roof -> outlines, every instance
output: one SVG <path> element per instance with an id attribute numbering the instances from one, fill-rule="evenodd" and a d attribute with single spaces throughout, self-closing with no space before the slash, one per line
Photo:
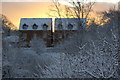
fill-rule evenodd
<path id="1" fill-rule="evenodd" d="M 21 18 L 19 30 L 25 31 L 32 30 L 51 30 L 52 24 L 52 18 Z M 81 21 L 77 19 L 79 18 L 55 18 L 55 30 L 78 30 L 78 25 L 79 27 L 78 22 Z M 82 26 L 85 27 L 86 25 L 86 18 L 80 18 L 82 22 L 83 21 L 85 24 Z"/>
<path id="2" fill-rule="evenodd" d="M 55 21 L 55 30 L 78 30 L 79 23 L 78 25 L 78 23 L 80 20 L 78 20 L 78 18 L 56 18 Z M 85 24 L 83 24 L 83 28 L 84 27 L 86 26 L 86 22 L 86 18 L 80 18 L 82 20 L 80 21 L 84 21 L 82 23 L 85 23 Z"/>
<path id="3" fill-rule="evenodd" d="M 19 30 L 27 31 L 28 30 L 51 30 L 52 20 L 52 18 L 21 18 L 20 23 Z"/>

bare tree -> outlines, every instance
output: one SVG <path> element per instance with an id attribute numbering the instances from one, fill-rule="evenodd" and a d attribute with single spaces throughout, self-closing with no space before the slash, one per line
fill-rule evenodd
<path id="1" fill-rule="evenodd" d="M 78 42 L 83 42 L 82 37 L 84 37 L 84 35 L 85 29 L 84 29 L 86 26 L 86 21 L 83 21 L 81 18 L 86 18 L 87 21 L 87 19 L 89 15 L 92 10 L 93 5 L 94 7 L 95 2 L 90 2 L 90 0 L 70 0 L 70 2 L 67 1 L 69 0 L 64 0 L 70 5 L 62 5 L 59 0 L 53 0 L 53 2 L 52 9 L 49 11 L 53 12 L 57 14 L 57 17 L 62 18 L 77 18 L 78 20 L 78 32 L 76 33 L 80 33 L 81 37 L 82 35 L 81 40 L 77 41 Z M 77 38 L 76 36 L 76 40 L 79 40 Z M 63 33 L 65 34 L 64 30 Z"/>
<path id="2" fill-rule="evenodd" d="M 62 78 L 118 78 L 118 72 L 117 74 L 118 64 L 118 47 L 119 47 L 117 34 L 115 32 L 110 24 L 109 25 L 109 26 L 100 27 L 96 25 L 92 25 L 91 29 L 88 30 L 84 35 L 84 42 L 82 43 L 77 43 L 77 41 L 75 37 L 81 37 L 79 36 L 81 35 L 73 36 L 75 38 L 68 39 L 60 44 L 59 46 L 58 44 L 58 49 L 60 49 L 59 53 L 63 53 L 58 57 L 60 57 L 58 62 L 56 62 L 57 64 L 47 67 L 47 68 L 45 71 L 45 72 L 48 71 L 46 74 L 50 75 L 46 77 L 52 78 L 50 77 L 59 78 L 57 77 Z M 53 73 L 57 73 L 53 75 L 52 75 Z M 79 38 L 79 39 L 80 40 L 82 38 Z M 59 72 L 56 72 L 57 71 Z"/>
<path id="3" fill-rule="evenodd" d="M 61 9 L 62 11 L 61 4 L 57 1 L 59 0 L 52 0 L 53 4 L 49 7 L 52 7 L 50 8 L 50 12 L 47 14 L 50 16 L 58 18 L 59 16 L 61 19 L 62 15 L 62 13 Z"/>
<path id="4" fill-rule="evenodd" d="M 52 11 L 55 13 L 57 13 L 57 17 L 62 18 L 78 18 L 78 19 L 80 23 L 78 23 L 79 25 L 79 27 L 83 25 L 81 24 L 85 24 L 87 23 L 83 23 L 80 18 L 86 18 L 87 19 L 89 15 L 89 14 L 92 10 L 93 5 L 94 7 L 95 2 L 90 2 L 90 0 L 84 0 L 80 1 L 82 0 L 79 0 L 75 1 L 77 0 L 72 0 L 69 2 L 66 0 L 65 1 L 72 6 L 66 5 L 63 6 L 63 4 L 62 6 L 59 0 L 53 0 L 53 4 L 52 9 L 49 10 Z"/>

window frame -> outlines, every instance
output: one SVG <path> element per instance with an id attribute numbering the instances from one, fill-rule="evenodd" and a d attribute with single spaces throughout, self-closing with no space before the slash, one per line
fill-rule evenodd
<path id="1" fill-rule="evenodd" d="M 26 30 L 28 27 L 28 25 L 24 23 L 22 26 L 22 29 Z"/>
<path id="2" fill-rule="evenodd" d="M 38 25 L 34 23 L 32 26 L 32 29 L 36 30 L 37 28 L 38 30 Z"/>
<path id="3" fill-rule="evenodd" d="M 47 30 L 48 28 L 48 26 L 45 22 L 42 26 L 43 30 Z"/>
<path id="4" fill-rule="evenodd" d="M 73 24 L 69 23 L 67 27 L 68 30 L 72 30 L 73 28 Z"/>

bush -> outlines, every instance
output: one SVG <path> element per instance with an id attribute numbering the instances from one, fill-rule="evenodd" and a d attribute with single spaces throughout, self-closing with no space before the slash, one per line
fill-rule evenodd
<path id="1" fill-rule="evenodd" d="M 30 45 L 33 50 L 38 54 L 41 54 L 45 52 L 46 50 L 46 46 L 44 41 L 43 40 L 43 39 L 36 37 L 36 34 L 30 42 Z"/>

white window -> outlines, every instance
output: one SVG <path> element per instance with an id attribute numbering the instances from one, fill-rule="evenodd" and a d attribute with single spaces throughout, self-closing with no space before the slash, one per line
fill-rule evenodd
<path id="1" fill-rule="evenodd" d="M 61 30 L 63 29 L 63 25 L 61 24 L 62 23 L 58 24 L 58 29 Z"/>
<path id="2" fill-rule="evenodd" d="M 48 26 L 47 24 L 43 24 L 43 30 L 47 30 Z"/>
<path id="3" fill-rule="evenodd" d="M 68 25 L 68 29 L 71 30 L 73 29 L 73 26 L 70 22 Z"/>
<path id="4" fill-rule="evenodd" d="M 28 27 L 28 25 L 24 24 L 23 24 L 22 28 L 25 29 L 29 28 Z"/>
<path id="5" fill-rule="evenodd" d="M 35 29 L 39 28 L 38 27 L 38 25 L 34 24 L 33 24 L 32 28 Z"/>

